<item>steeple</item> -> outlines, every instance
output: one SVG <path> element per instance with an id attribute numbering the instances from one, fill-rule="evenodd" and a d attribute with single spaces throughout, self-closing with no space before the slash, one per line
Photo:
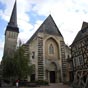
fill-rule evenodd
<path id="1" fill-rule="evenodd" d="M 14 6 L 12 12 L 10 20 L 8 24 L 8 26 L 17 27 L 17 9 L 16 0 L 15 1 Z"/>
<path id="2" fill-rule="evenodd" d="M 5 33 L 5 39 L 4 52 L 3 56 L 8 55 L 6 56 L 14 55 L 15 49 L 16 51 L 17 39 L 19 31 L 19 29 L 17 25 L 17 13 L 16 4 L 16 0 L 15 1 L 14 6 L 12 12 L 10 20 L 6 28 Z"/>
<path id="3" fill-rule="evenodd" d="M 8 23 L 5 33 L 6 35 L 6 31 L 10 31 L 19 33 L 19 29 L 17 25 L 17 9 L 16 0 L 15 1 L 14 6 L 12 12 L 9 23 Z"/>

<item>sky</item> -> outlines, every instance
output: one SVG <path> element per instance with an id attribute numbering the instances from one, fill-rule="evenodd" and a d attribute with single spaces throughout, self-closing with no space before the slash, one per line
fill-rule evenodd
<path id="1" fill-rule="evenodd" d="M 79 30 L 81 29 L 83 21 L 88 22 L 88 0 L 17 0 L 17 19 L 18 25 L 20 32 L 18 37 L 18 41 L 19 39 L 23 42 L 21 43 L 24 43 L 29 39 L 42 23 L 50 14 L 53 18 L 56 24 L 59 29 L 59 30 L 62 34 L 64 38 L 64 40 L 67 45 L 71 45 L 71 44 L 73 41 Z M 8 24 L 12 11 L 15 0 L 0 0 L 0 60 L 2 59 L 4 46 L 5 38 L 5 31 L 6 27 Z"/>

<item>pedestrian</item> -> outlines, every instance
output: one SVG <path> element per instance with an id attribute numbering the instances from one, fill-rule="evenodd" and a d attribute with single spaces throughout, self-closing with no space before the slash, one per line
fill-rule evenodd
<path id="1" fill-rule="evenodd" d="M 19 86 L 19 80 L 16 80 L 16 87 L 18 88 Z"/>

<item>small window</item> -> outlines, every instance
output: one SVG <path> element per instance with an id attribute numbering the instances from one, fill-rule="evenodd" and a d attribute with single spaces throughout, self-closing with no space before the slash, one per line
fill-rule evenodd
<path id="1" fill-rule="evenodd" d="M 35 52 L 32 52 L 32 59 L 36 58 L 35 57 Z"/>
<path id="2" fill-rule="evenodd" d="M 50 44 L 49 49 L 49 54 L 54 54 L 54 48 L 52 44 Z"/>

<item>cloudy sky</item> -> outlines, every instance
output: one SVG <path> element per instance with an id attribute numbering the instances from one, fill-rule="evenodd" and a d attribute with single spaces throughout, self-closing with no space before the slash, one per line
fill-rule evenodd
<path id="1" fill-rule="evenodd" d="M 88 22 L 88 0 L 17 0 L 17 12 L 18 20 L 17 18 L 18 24 L 18 26 L 20 30 L 19 39 L 21 39 L 24 44 L 27 40 L 28 40 L 41 24 L 47 17 L 50 13 L 51 14 L 55 22 L 63 36 L 66 44 L 70 45 L 74 39 L 77 33 L 81 28 L 83 21 L 84 21 Z M 4 35 L 6 27 L 10 18 L 13 7 L 15 0 L 0 0 L 0 61 L 3 55 L 4 39 L 5 36 Z"/>

